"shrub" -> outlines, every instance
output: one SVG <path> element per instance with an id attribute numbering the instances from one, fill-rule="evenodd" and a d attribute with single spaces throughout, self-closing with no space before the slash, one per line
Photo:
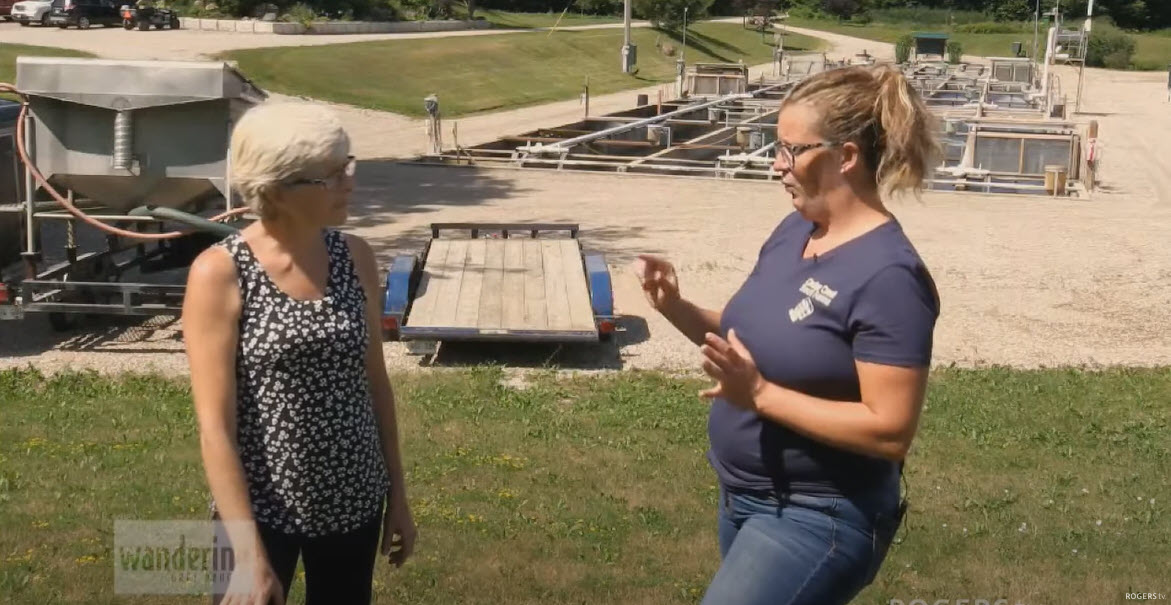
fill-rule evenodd
<path id="1" fill-rule="evenodd" d="M 947 44 L 946 49 L 949 64 L 958 64 L 962 61 L 963 53 L 963 49 L 962 44 L 956 41 L 952 41 Z"/>
<path id="2" fill-rule="evenodd" d="M 283 15 L 282 20 L 289 22 L 298 23 L 308 28 L 317 19 L 317 15 L 313 8 L 307 4 L 303 3 L 297 3 L 288 9 L 288 11 Z"/>
<path id="3" fill-rule="evenodd" d="M 1088 66 L 1118 69 L 1125 69 L 1129 67 L 1136 48 L 1136 41 L 1129 35 L 1111 24 L 1104 21 L 1095 24 L 1088 44 L 1086 62 Z"/>
<path id="4" fill-rule="evenodd" d="M 898 38 L 895 45 L 895 50 L 896 62 L 900 64 L 906 63 L 909 61 L 914 42 L 913 38 L 908 33 Z"/>
<path id="5" fill-rule="evenodd" d="M 999 22 L 1005 22 L 1024 21 L 1030 19 L 1034 13 L 1034 5 L 1027 0 L 1002 0 L 993 11 L 995 20 Z"/>
<path id="6" fill-rule="evenodd" d="M 823 0 L 822 9 L 826 12 L 838 17 L 839 21 L 851 18 L 860 8 L 859 0 Z"/>
<path id="7" fill-rule="evenodd" d="M 851 18 L 851 22 L 860 25 L 867 25 L 873 23 L 874 19 L 869 12 L 862 12 L 857 14 L 856 14 Z"/>
<path id="8" fill-rule="evenodd" d="M 687 18 L 689 22 L 693 22 L 705 16 L 713 0 L 633 0 L 632 10 L 641 18 L 651 21 L 654 26 L 667 31 L 678 31 L 682 29 L 684 14 L 684 6 L 688 9 Z"/>

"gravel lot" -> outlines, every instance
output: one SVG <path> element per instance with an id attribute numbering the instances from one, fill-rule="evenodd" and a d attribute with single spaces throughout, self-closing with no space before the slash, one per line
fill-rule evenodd
<path id="1" fill-rule="evenodd" d="M 891 204 L 934 273 L 943 299 L 943 313 L 936 331 L 936 363 L 1028 367 L 1068 365 L 1170 365 L 1171 252 L 1165 229 L 1171 222 L 1171 166 L 1159 144 L 1171 127 L 1163 75 L 1089 70 L 1083 108 L 1101 123 L 1103 188 L 1090 201 L 935 193 Z M 351 229 L 372 241 L 385 259 L 399 251 L 413 251 L 427 238 L 426 224 L 436 221 L 568 221 L 581 223 L 583 245 L 609 254 L 619 311 L 627 316 L 616 345 L 559 349 L 540 347 L 446 347 L 434 364 L 456 366 L 497 360 L 518 367 L 552 365 L 584 369 L 639 368 L 691 370 L 697 367 L 696 350 L 647 307 L 627 265 L 638 252 L 662 253 L 677 262 L 685 295 L 705 305 L 719 306 L 732 294 L 751 267 L 762 240 L 792 206 L 777 184 L 651 177 L 439 168 L 401 165 L 390 159 L 421 151 L 423 132 L 416 122 L 397 116 L 342 108 L 359 154 L 366 159 L 360 166 Z M 101 319 L 84 332 L 53 335 L 39 316 L 21 322 L 0 324 L 0 366 L 29 364 L 48 370 L 79 366 L 109 371 L 157 369 L 171 374 L 186 372 L 176 322 L 160 318 L 141 325 Z M 469 143 L 573 118 L 581 109 L 571 102 L 461 120 L 460 138 Z M 836 54 L 889 51 L 877 43 L 824 35 L 839 45 Z M 421 362 L 394 343 L 385 345 L 392 368 L 418 368 Z M 634 91 L 594 100 L 599 112 L 630 105 Z M 1064 72 L 1066 91 L 1077 84 Z"/>

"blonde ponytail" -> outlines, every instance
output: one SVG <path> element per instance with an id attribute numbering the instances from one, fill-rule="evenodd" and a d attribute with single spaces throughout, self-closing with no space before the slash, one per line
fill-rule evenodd
<path id="1" fill-rule="evenodd" d="M 821 113 L 820 133 L 829 140 L 839 143 L 851 141 L 859 145 L 866 165 L 873 172 L 876 185 L 885 198 L 902 191 L 920 193 L 939 152 L 932 116 L 918 92 L 913 89 L 904 75 L 892 66 L 850 67 L 822 72 L 803 81 L 786 98 L 785 103 L 806 103 Z"/>

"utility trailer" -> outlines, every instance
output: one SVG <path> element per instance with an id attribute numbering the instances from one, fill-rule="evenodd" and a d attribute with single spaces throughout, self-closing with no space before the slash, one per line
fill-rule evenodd
<path id="1" fill-rule="evenodd" d="M 383 328 L 386 338 L 415 344 L 412 350 L 447 341 L 582 343 L 607 341 L 615 329 L 611 278 L 603 254 L 583 252 L 577 224 L 432 223 L 431 238 L 418 255 L 404 255 L 394 258 L 387 275 L 383 312 Z"/>

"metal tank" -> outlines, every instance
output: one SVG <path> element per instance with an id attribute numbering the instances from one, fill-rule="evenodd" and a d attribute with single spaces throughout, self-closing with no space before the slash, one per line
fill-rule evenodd
<path id="1" fill-rule="evenodd" d="M 56 188 L 67 189 L 111 209 L 124 212 L 147 204 L 196 213 L 210 200 L 228 198 L 229 188 L 227 159 L 231 125 L 239 115 L 267 96 L 228 62 L 134 61 L 21 56 L 17 62 L 17 88 L 27 95 L 34 125 L 29 144 L 34 163 Z"/>

